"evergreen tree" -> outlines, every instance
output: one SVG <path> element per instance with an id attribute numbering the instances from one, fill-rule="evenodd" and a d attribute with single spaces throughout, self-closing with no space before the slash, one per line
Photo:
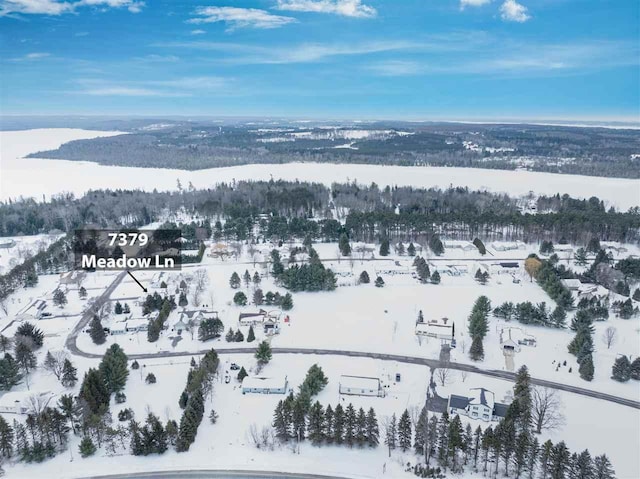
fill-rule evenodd
<path id="1" fill-rule="evenodd" d="M 396 448 L 397 440 L 397 421 L 395 412 L 388 421 L 385 427 L 384 434 L 385 432 L 384 442 L 388 449 L 389 457 L 391 457 L 391 451 Z"/>
<path id="2" fill-rule="evenodd" d="M 85 458 L 93 455 L 96 451 L 96 447 L 92 440 L 89 436 L 84 436 L 79 446 L 79 450 L 81 457 Z"/>
<path id="3" fill-rule="evenodd" d="M 247 342 L 253 342 L 255 339 L 255 335 L 253 327 L 253 325 L 250 325 L 250 326 L 247 338 Z"/>
<path id="4" fill-rule="evenodd" d="M 118 301 L 117 300 L 114 309 L 115 314 L 119 315 L 123 313 L 123 309 L 122 304 Z"/>
<path id="5" fill-rule="evenodd" d="M 23 373 L 28 387 L 28 379 L 29 373 L 37 367 L 37 362 L 36 357 L 30 347 L 27 343 L 23 341 L 18 341 L 15 347 L 15 362 Z"/>
<path id="6" fill-rule="evenodd" d="M 451 459 L 451 467 L 454 472 L 458 471 L 458 459 L 457 461 L 458 451 L 464 447 L 462 423 L 461 424 L 460 416 L 456 414 L 450 422 L 447 437 L 447 457 Z"/>
<path id="7" fill-rule="evenodd" d="M 282 298 L 281 305 L 280 303 L 281 308 L 285 311 L 291 310 L 293 307 L 293 301 L 292 296 L 290 293 L 286 293 Z"/>
<path id="8" fill-rule="evenodd" d="M 240 291 L 234 294 L 233 300 L 234 304 L 235 304 L 239 306 L 246 306 L 247 302 L 247 298 L 244 292 Z"/>
<path id="9" fill-rule="evenodd" d="M 245 271 L 243 275 L 243 280 L 245 284 L 245 288 L 246 286 L 248 288 L 251 283 L 251 281 L 252 279 L 250 274 L 247 269 Z"/>
<path id="10" fill-rule="evenodd" d="M 63 365 L 61 382 L 63 386 L 68 387 L 66 388 L 72 387 L 76 384 L 77 380 L 77 370 L 68 358 L 65 358 Z"/>
<path id="11" fill-rule="evenodd" d="M 234 342 L 243 342 L 244 340 L 244 336 L 240 329 L 238 329 L 235 333 L 234 338 Z"/>
<path id="12" fill-rule="evenodd" d="M 367 444 L 371 447 L 377 447 L 379 442 L 379 430 L 378 423 L 374 409 L 370 408 L 367 414 L 366 419 L 366 436 Z"/>
<path id="13" fill-rule="evenodd" d="M 11 458 L 13 454 L 14 444 L 14 432 L 13 427 L 3 418 L 5 417 L 0 416 L 0 454 L 3 458 L 7 459 Z"/>
<path id="14" fill-rule="evenodd" d="M 408 255 L 413 257 L 416 253 L 416 249 L 413 243 L 411 241 L 407 249 L 407 253 Z"/>
<path id="15" fill-rule="evenodd" d="M 270 361 L 272 357 L 272 353 L 271 348 L 268 342 L 262 341 L 259 345 L 256 351 L 255 356 L 257 360 L 259 365 L 265 365 Z"/>
<path id="16" fill-rule="evenodd" d="M 440 239 L 437 235 L 433 235 L 430 240 L 429 243 L 429 247 L 436 256 L 441 256 L 444 252 L 444 247 L 441 240 Z"/>
<path id="17" fill-rule="evenodd" d="M 550 318 L 554 326 L 561 329 L 566 326 L 566 313 L 565 309 L 561 306 L 557 306 L 552 313 Z"/>
<path id="18" fill-rule="evenodd" d="M 18 342 L 26 340 L 26 343 L 29 344 L 32 350 L 37 350 L 43 345 L 44 341 L 44 335 L 41 330 L 37 328 L 32 324 L 28 322 L 24 322 L 17 329 L 15 334 L 14 343 L 14 348 Z"/>
<path id="19" fill-rule="evenodd" d="M 53 303 L 57 306 L 61 308 L 65 306 L 67 303 L 67 299 L 65 294 L 62 290 L 58 289 L 56 289 L 53 294 Z"/>
<path id="20" fill-rule="evenodd" d="M 98 316 L 94 316 L 90 324 L 89 333 L 92 340 L 94 344 L 99 345 L 104 344 L 106 340 L 106 335 L 100 320 Z"/>
<path id="21" fill-rule="evenodd" d="M 563 440 L 554 446 L 551 453 L 550 464 L 550 479 L 565 479 L 567 471 L 569 467 L 570 453 Z"/>
<path id="22" fill-rule="evenodd" d="M 236 289 L 240 286 L 241 282 L 241 280 L 237 272 L 233 272 L 230 278 L 229 283 L 231 288 Z"/>
<path id="23" fill-rule="evenodd" d="M 381 245 L 379 251 L 379 255 L 382 256 L 388 256 L 390 253 L 390 246 L 389 241 L 387 238 L 383 238 L 381 242 Z"/>
<path id="24" fill-rule="evenodd" d="M 86 299 L 87 295 L 87 292 L 85 288 L 84 287 L 80 287 L 78 292 L 79 294 L 80 299 Z"/>
<path id="25" fill-rule="evenodd" d="M 293 435 L 298 441 L 302 441 L 305 439 L 306 427 L 306 415 L 308 408 L 307 403 L 307 399 L 299 395 L 295 397 L 293 404 L 292 417 Z"/>
<path id="26" fill-rule="evenodd" d="M 258 306 L 263 304 L 264 302 L 264 295 L 262 289 L 258 288 L 254 291 L 252 299 L 254 304 Z"/>
<path id="27" fill-rule="evenodd" d="M 375 281 L 375 286 L 379 288 L 384 287 L 385 283 L 382 277 L 380 276 L 378 276 Z"/>
<path id="28" fill-rule="evenodd" d="M 441 282 L 441 278 L 439 272 L 435 270 L 431 276 L 430 280 L 432 284 L 438 284 Z"/>
<path id="29" fill-rule="evenodd" d="M 113 393 L 123 390 L 126 383 L 129 373 L 126 354 L 118 344 L 114 344 L 107 349 L 99 366 L 100 374 L 108 391 Z"/>
<path id="30" fill-rule="evenodd" d="M 519 479 L 528 464 L 531 444 L 531 439 L 528 431 L 524 431 L 517 435 L 513 456 L 513 463 L 515 471 L 515 478 Z"/>
<path id="31" fill-rule="evenodd" d="M 332 423 L 333 442 L 337 444 L 342 444 L 344 439 L 344 432 L 345 422 L 344 411 L 340 403 L 335 408 L 333 415 L 333 425 Z"/>
<path id="32" fill-rule="evenodd" d="M 406 408 L 399 420 L 398 425 L 398 441 L 399 445 L 403 452 L 411 448 L 412 436 L 412 429 L 411 420 L 407 409 Z"/>
<path id="33" fill-rule="evenodd" d="M 324 429 L 325 439 L 327 443 L 331 444 L 333 441 L 333 423 L 334 415 L 333 410 L 330 404 L 326 408 L 324 416 Z"/>
<path id="34" fill-rule="evenodd" d="M 231 328 L 230 327 L 227 333 L 226 332 L 225 338 L 226 342 L 233 342 L 235 335 L 234 330 Z"/>
<path id="35" fill-rule="evenodd" d="M 238 373 L 237 378 L 238 381 L 242 382 L 244 378 L 248 376 L 248 374 L 243 366 Z"/>
<path id="36" fill-rule="evenodd" d="M 93 414 L 97 414 L 104 409 L 108 408 L 110 398 L 110 394 L 99 371 L 91 367 L 85 374 L 80 390 L 79 397 L 85 401 L 89 409 Z"/>
<path id="37" fill-rule="evenodd" d="M 437 452 L 438 462 L 446 469 L 449 464 L 449 448 L 448 444 L 449 440 L 448 436 L 449 432 L 449 414 L 445 411 L 441 416 L 438 425 L 437 448 Z"/>
<path id="38" fill-rule="evenodd" d="M 283 442 L 289 438 L 289 431 L 287 419 L 285 414 L 284 405 L 284 401 L 280 400 L 278 403 L 274 412 L 274 416 L 272 424 L 274 428 L 276 437 Z"/>
<path id="39" fill-rule="evenodd" d="M 207 318 L 202 320 L 198 328 L 198 339 L 201 341 L 205 341 L 219 337 L 223 330 L 223 324 L 221 320 L 217 318 Z"/>
<path id="40" fill-rule="evenodd" d="M 640 357 L 636 357 L 630 366 L 630 378 L 636 380 L 640 380 Z"/>
<path id="41" fill-rule="evenodd" d="M 6 353 L 4 358 L 0 359 L 0 390 L 8 391 L 21 382 L 23 377 L 19 364 L 16 362 L 11 354 Z"/>
<path id="42" fill-rule="evenodd" d="M 480 361 L 484 359 L 484 355 L 483 344 L 481 337 L 475 337 L 472 342 L 469 352 L 470 358 L 475 361 Z"/>
<path id="43" fill-rule="evenodd" d="M 359 278 L 359 283 L 362 284 L 369 284 L 370 282 L 370 278 L 366 270 L 363 270 L 360 275 Z"/>
<path id="44" fill-rule="evenodd" d="M 587 264 L 587 257 L 585 249 L 581 246 L 580 249 L 579 247 L 574 255 L 574 259 L 577 265 L 583 266 Z"/>
<path id="45" fill-rule="evenodd" d="M 257 270 L 253 276 L 252 280 L 254 285 L 258 286 L 261 282 L 261 277 Z"/>
<path id="46" fill-rule="evenodd" d="M 579 369 L 579 373 L 581 378 L 587 381 L 592 381 L 594 374 L 594 368 L 592 355 L 590 354 L 584 358 L 580 363 Z"/>
<path id="47" fill-rule="evenodd" d="M 345 410 L 344 437 L 344 442 L 351 447 L 353 446 L 356 441 L 356 428 L 357 414 L 354 407 L 350 402 Z"/>
<path id="48" fill-rule="evenodd" d="M 539 444 L 538 439 L 534 437 L 532 441 L 530 441 L 530 445 L 528 455 L 527 463 L 527 467 L 529 474 L 529 479 L 533 479 L 535 476 L 536 467 L 538 460 L 538 455 L 540 451 L 540 447 Z"/>
<path id="49" fill-rule="evenodd" d="M 131 312 L 128 303 L 125 303 L 123 309 L 123 313 L 125 314 L 129 314 Z"/>
<path id="50" fill-rule="evenodd" d="M 579 454 L 572 464 L 573 468 L 572 475 L 577 479 L 593 479 L 594 475 L 594 463 L 588 450 L 584 450 L 583 452 Z"/>
<path id="51" fill-rule="evenodd" d="M 595 457 L 594 462 L 594 479 L 615 479 L 615 473 L 611 464 L 611 463 L 606 455 L 603 455 Z"/>
<path id="52" fill-rule="evenodd" d="M 631 376 L 631 363 L 626 355 L 622 355 L 615 359 L 612 369 L 612 379 L 621 382 L 625 382 L 629 380 Z"/>
<path id="53" fill-rule="evenodd" d="M 324 410 L 321 404 L 317 400 L 311 407 L 309 411 L 308 428 L 308 437 L 314 445 L 320 445 L 324 440 Z"/>
<path id="54" fill-rule="evenodd" d="M 356 424 L 355 435 L 358 446 L 365 446 L 367 439 L 367 431 L 366 427 L 367 425 L 367 421 L 366 414 L 362 406 L 358 411 L 356 419 Z"/>
<path id="55" fill-rule="evenodd" d="M 349 239 L 345 233 L 341 233 L 338 244 L 340 252 L 342 256 L 349 256 L 351 253 L 351 247 L 349 243 Z"/>

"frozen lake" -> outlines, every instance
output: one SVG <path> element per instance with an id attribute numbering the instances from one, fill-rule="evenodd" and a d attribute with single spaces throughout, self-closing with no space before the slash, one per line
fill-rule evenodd
<path id="1" fill-rule="evenodd" d="M 640 180 L 553 174 L 551 173 L 439 167 L 413 167 L 343 164 L 296 163 L 269 165 L 262 164 L 189 171 L 179 170 L 106 166 L 88 162 L 36 159 L 23 159 L 29 153 L 56 148 L 63 143 L 73 140 L 121 134 L 117 132 L 92 131 L 73 129 L 38 129 L 0 132 L 0 199 L 31 197 L 41 200 L 44 196 L 48 199 L 51 195 L 66 192 L 82 195 L 89 189 L 110 188 L 176 190 L 178 178 L 185 188 L 191 181 L 195 188 L 211 187 L 218 183 L 236 180 L 260 180 L 277 179 L 321 182 L 327 184 L 354 180 L 366 184 L 374 182 L 381 186 L 391 185 L 425 187 L 467 186 L 472 189 L 483 189 L 515 195 L 524 195 L 530 192 L 549 195 L 559 193 L 581 198 L 597 196 L 608 204 L 624 210 L 640 205 Z"/>

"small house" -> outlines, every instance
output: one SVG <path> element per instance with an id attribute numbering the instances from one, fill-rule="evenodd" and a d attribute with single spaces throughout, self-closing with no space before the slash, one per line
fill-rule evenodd
<path id="1" fill-rule="evenodd" d="M 447 408 L 450 414 L 464 415 L 473 419 L 479 419 L 487 422 L 501 420 L 506 415 L 507 405 L 495 402 L 494 393 L 484 388 L 471 388 L 469 392 L 468 396 L 450 395 Z"/>
<path id="2" fill-rule="evenodd" d="M 251 313 L 240 313 L 238 321 L 241 326 L 248 326 L 253 325 L 262 324 L 267 316 L 267 312 L 261 309 L 257 312 Z"/>
<path id="3" fill-rule="evenodd" d="M 279 334 L 280 330 L 278 321 L 276 321 L 272 319 L 267 319 L 263 324 L 263 330 L 264 334 L 269 336 Z"/>
<path id="4" fill-rule="evenodd" d="M 371 377 L 363 377 L 357 376 L 343 375 L 340 377 L 339 388 L 339 393 L 347 395 L 358 395 L 365 396 L 384 397 L 384 390 L 379 379 Z"/>
<path id="5" fill-rule="evenodd" d="M 119 321 L 114 323 L 109 327 L 109 331 L 111 335 L 121 335 L 127 333 L 127 321 Z"/>
<path id="6" fill-rule="evenodd" d="M 519 270 L 519 264 L 516 260 L 511 262 L 504 262 L 494 263 L 490 265 L 490 270 L 492 274 L 513 274 Z"/>
<path id="7" fill-rule="evenodd" d="M 561 282 L 569 291 L 577 291 L 581 288 L 582 284 L 582 282 L 578 279 L 562 279 Z"/>
<path id="8" fill-rule="evenodd" d="M 146 318 L 138 318 L 136 319 L 128 319 L 125 324 L 125 328 L 127 332 L 144 332 L 148 330 L 149 320 Z"/>
<path id="9" fill-rule="evenodd" d="M 26 308 L 20 313 L 16 317 L 16 321 L 26 321 L 39 320 L 43 318 L 45 314 L 47 308 L 47 304 L 45 300 L 41 299 L 37 299 Z"/>
<path id="10" fill-rule="evenodd" d="M 417 322 L 415 329 L 415 335 L 431 337 L 438 339 L 446 339 L 450 340 L 453 339 L 455 332 L 454 322 L 449 320 L 448 318 L 443 318 L 439 320 L 431 320 L 427 322 Z"/>
<path id="11" fill-rule="evenodd" d="M 248 393 L 271 394 L 286 394 L 288 384 L 286 376 L 282 377 L 274 377 L 256 376 L 252 377 L 248 376 L 242 380 L 242 393 L 244 394 Z"/>

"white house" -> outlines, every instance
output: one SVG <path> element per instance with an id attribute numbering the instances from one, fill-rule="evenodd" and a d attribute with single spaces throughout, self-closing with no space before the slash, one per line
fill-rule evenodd
<path id="1" fill-rule="evenodd" d="M 502 262 L 494 263 L 490 265 L 490 270 L 491 274 L 512 274 L 519 271 L 519 263 L 516 261 L 506 261 Z"/>
<path id="2" fill-rule="evenodd" d="M 500 252 L 509 251 L 523 249 L 525 246 L 525 244 L 519 241 L 514 242 L 491 242 L 490 247 L 495 251 L 502 251 Z"/>
<path id="3" fill-rule="evenodd" d="M 143 332 L 148 330 L 149 320 L 148 318 L 137 318 L 135 319 L 128 319 L 125 324 L 126 332 Z"/>
<path id="4" fill-rule="evenodd" d="M 340 377 L 339 388 L 339 393 L 347 395 L 356 395 L 369 396 L 384 397 L 384 390 L 378 378 L 343 375 Z"/>
<path id="5" fill-rule="evenodd" d="M 247 326 L 261 324 L 264 322 L 267 316 L 267 312 L 260 308 L 259 312 L 251 313 L 240 313 L 238 321 L 241 326 Z"/>
<path id="6" fill-rule="evenodd" d="M 121 335 L 126 333 L 127 331 L 127 321 L 117 321 L 119 322 L 115 322 L 109 327 L 109 331 L 111 335 Z"/>
<path id="7" fill-rule="evenodd" d="M 494 393 L 484 388 L 474 388 L 469 390 L 469 396 L 450 395 L 448 403 L 448 408 L 449 414 L 454 414 L 463 415 L 475 419 L 483 420 L 487 422 L 500 420 L 505 416 L 508 405 L 495 402 Z"/>
<path id="8" fill-rule="evenodd" d="M 456 249 L 461 250 L 466 252 L 471 251 L 477 250 L 476 246 L 472 244 L 472 243 L 468 241 L 452 240 L 446 240 L 442 242 L 445 249 Z"/>
<path id="9" fill-rule="evenodd" d="M 8 391 L 0 397 L 0 413 L 26 414 L 30 413 L 34 404 L 37 404 L 41 408 L 45 407 L 50 403 L 54 396 L 54 394 L 48 391 L 44 392 L 24 391 Z"/>
<path id="10" fill-rule="evenodd" d="M 248 376 L 243 379 L 242 386 L 242 394 L 250 393 L 273 394 L 285 394 L 287 390 L 287 377 L 272 377 L 256 376 L 252 377 Z"/>
<path id="11" fill-rule="evenodd" d="M 415 334 L 419 336 L 425 336 L 440 339 L 453 339 L 455 331 L 454 322 L 449 320 L 448 318 L 444 318 L 437 320 L 431 320 L 427 322 L 417 322 L 415 330 Z"/>

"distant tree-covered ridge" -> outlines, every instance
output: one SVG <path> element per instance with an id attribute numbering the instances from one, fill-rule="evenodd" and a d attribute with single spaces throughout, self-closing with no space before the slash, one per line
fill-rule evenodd
<path id="1" fill-rule="evenodd" d="M 375 123 L 359 125 L 355 134 L 349 126 L 328 127 L 291 125 L 281 128 L 258 129 L 255 125 L 179 124 L 169 122 L 167 128 L 151 129 L 130 125 L 130 134 L 68 142 L 56 150 L 33 153 L 31 157 L 95 162 L 107 165 L 184 169 L 189 170 L 257 163 L 283 163 L 303 161 L 334 163 L 387 164 L 406 166 L 449 166 L 512 170 L 522 168 L 538 171 L 596 176 L 639 178 L 640 172 L 634 155 L 640 151 L 640 132 L 634 130 L 531 125 L 481 125 L 449 124 Z"/>

